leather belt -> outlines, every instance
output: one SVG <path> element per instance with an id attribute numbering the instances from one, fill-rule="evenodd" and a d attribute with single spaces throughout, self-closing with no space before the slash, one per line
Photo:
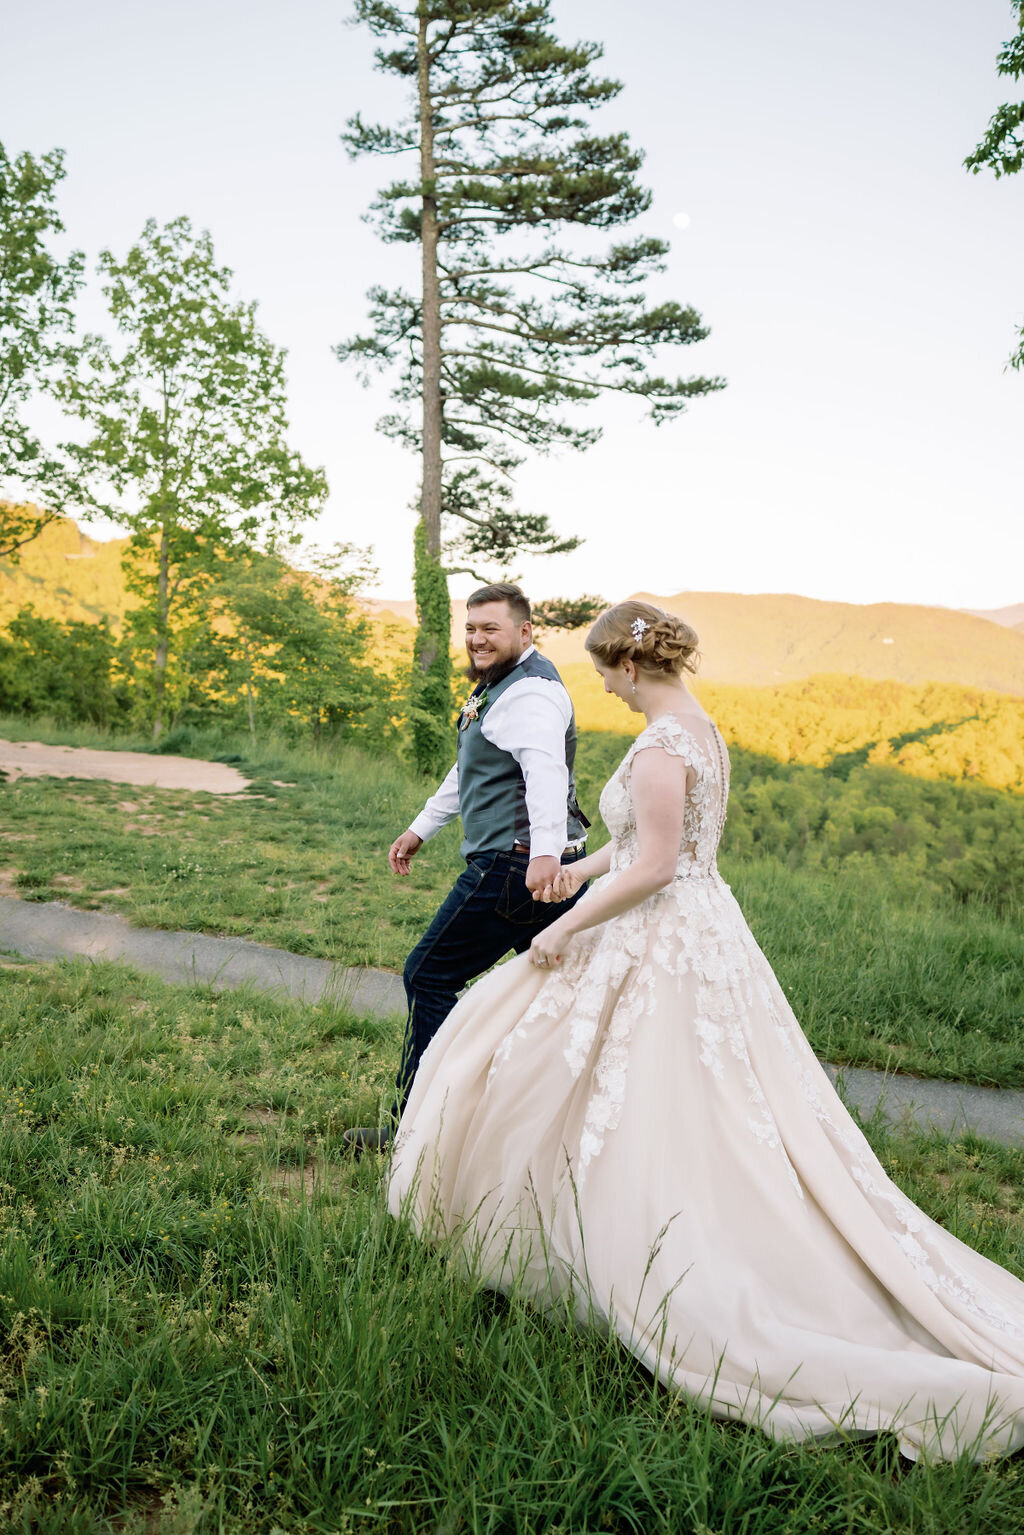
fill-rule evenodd
<path id="1" fill-rule="evenodd" d="M 567 845 L 559 856 L 563 857 L 584 851 L 586 846 L 585 838 Z M 513 844 L 513 852 L 523 853 L 529 855 L 530 851 L 529 846 L 518 841 Z"/>

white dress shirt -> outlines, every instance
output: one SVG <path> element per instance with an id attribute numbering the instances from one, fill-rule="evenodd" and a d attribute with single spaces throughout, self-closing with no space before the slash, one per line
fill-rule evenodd
<path id="1" fill-rule="evenodd" d="M 567 843 L 567 807 L 569 776 L 565 760 L 565 735 L 573 713 L 569 697 L 562 683 L 541 677 L 526 677 L 506 688 L 482 713 L 479 726 L 489 743 L 513 756 L 524 776 L 530 831 L 530 855 L 560 857 Z M 409 828 L 425 842 L 460 813 L 457 762 Z M 521 661 L 534 652 L 532 644 L 522 654 Z"/>

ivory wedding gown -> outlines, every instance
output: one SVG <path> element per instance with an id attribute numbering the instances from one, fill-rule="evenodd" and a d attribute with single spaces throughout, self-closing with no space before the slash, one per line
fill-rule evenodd
<path id="1" fill-rule="evenodd" d="M 408 1214 L 427 1237 L 454 1233 L 485 1284 L 504 1289 L 514 1283 L 543 1306 L 569 1300 L 581 1321 L 609 1326 L 649 1369 L 720 1416 L 751 1421 L 781 1439 L 895 1430 L 904 1455 L 934 1458 L 1007 1453 L 1024 1444 L 1024 1283 L 963 1244 L 925 1215 L 890 1181 L 819 1065 L 715 861 L 728 791 L 728 756 L 716 728 L 701 717 L 662 716 L 642 732 L 601 794 L 601 810 L 614 844 L 609 880 L 638 855 L 630 769 L 639 750 L 661 748 L 689 764 L 683 844 L 674 883 L 637 907 L 575 937 L 559 970 L 538 970 L 524 954 L 493 970 L 462 998 L 422 1058 L 396 1138 L 389 1188 L 390 1210 Z"/>

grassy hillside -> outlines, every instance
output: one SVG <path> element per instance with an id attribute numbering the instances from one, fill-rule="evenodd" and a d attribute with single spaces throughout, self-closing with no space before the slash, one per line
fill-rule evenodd
<path id="1" fill-rule="evenodd" d="M 974 1082 L 1024 1086 L 1024 805 L 1019 797 L 969 784 L 925 783 L 882 767 L 854 766 L 846 776 L 799 764 L 782 765 L 737 749 L 722 867 L 817 1050 L 835 1061 L 891 1067 Z M 253 783 L 244 795 L 219 797 L 85 781 L 24 778 L 0 787 L 0 886 L 29 900 L 64 900 L 82 908 L 114 910 L 138 925 L 241 936 L 344 963 L 399 969 L 460 867 L 460 829 L 446 827 L 417 860 L 412 878 L 397 882 L 387 869 L 386 849 L 420 807 L 430 787 L 386 754 L 262 745 L 209 733 L 187 743 L 197 755 L 235 759 Z M 605 840 L 598 814 L 599 791 L 629 742 L 605 732 L 583 737 L 578 760 L 580 799 L 595 822 L 594 846 Z"/>

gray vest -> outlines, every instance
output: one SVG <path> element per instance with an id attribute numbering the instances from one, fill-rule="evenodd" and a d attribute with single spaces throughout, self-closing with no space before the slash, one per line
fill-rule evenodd
<path id="1" fill-rule="evenodd" d="M 542 677 L 557 682 L 561 680 L 553 664 L 534 650 L 497 684 L 486 688 L 488 700 L 479 717 L 458 730 L 457 753 L 460 811 L 464 830 L 462 856 L 493 850 L 510 851 L 516 841 L 529 845 L 530 833 L 524 774 L 512 755 L 494 746 L 483 734 L 482 720 L 493 703 L 507 689 L 527 677 Z M 569 776 L 567 808 L 567 842 L 579 840 L 588 824 L 577 806 L 573 770 L 577 739 L 574 714 L 571 718 L 565 734 L 565 758 Z"/>

